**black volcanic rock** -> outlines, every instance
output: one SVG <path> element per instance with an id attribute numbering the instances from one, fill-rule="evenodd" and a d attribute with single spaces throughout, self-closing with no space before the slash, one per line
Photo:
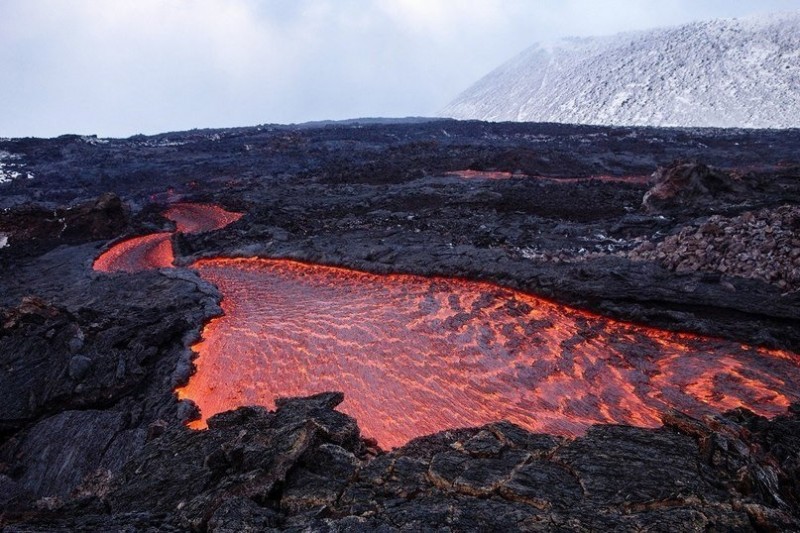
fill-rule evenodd
<path id="1" fill-rule="evenodd" d="M 614 529 L 670 527 L 680 531 L 700 529 L 798 528 L 800 520 L 792 511 L 796 495 L 786 491 L 798 474 L 798 463 L 782 459 L 800 453 L 800 420 L 795 413 L 770 421 L 741 410 L 716 419 L 698 420 L 675 414 L 668 417 L 664 428 L 652 430 L 620 426 L 596 426 L 583 437 L 570 441 L 530 434 L 506 422 L 422 438 L 378 458 L 367 455 L 352 419 L 333 410 L 332 394 L 284 401 L 275 412 L 246 408 L 216 416 L 207 431 L 197 432 L 178 426 L 147 442 L 119 474 L 83 488 L 77 501 L 55 504 L 57 509 L 12 517 L 11 531 L 35 530 L 38 526 L 65 529 L 88 527 L 112 528 L 127 524 L 159 528 L 220 531 L 266 530 L 433 529 L 477 530 L 556 528 Z"/>
<path id="2" fill-rule="evenodd" d="M 0 232 L 7 235 L 9 250 L 29 255 L 43 252 L 63 244 L 78 244 L 117 237 L 127 229 L 129 221 L 129 214 L 119 197 L 113 193 L 105 193 L 97 197 L 74 206 L 51 209 L 41 205 L 31 204 L 4 210 L 0 214 Z"/>
<path id="3" fill-rule="evenodd" d="M 728 173 L 712 168 L 700 163 L 677 161 L 666 167 L 660 167 L 652 176 L 653 187 L 644 194 L 642 206 L 650 212 L 658 212 L 669 206 L 685 206 L 690 204 L 696 207 L 707 208 L 710 201 L 719 200 L 721 196 L 729 196 L 735 193 L 742 194 L 745 190 L 745 186 Z"/>

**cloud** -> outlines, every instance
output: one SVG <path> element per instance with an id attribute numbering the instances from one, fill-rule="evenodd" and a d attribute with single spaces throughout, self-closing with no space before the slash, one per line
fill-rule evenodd
<path id="1" fill-rule="evenodd" d="M 73 132 L 118 136 L 180 129 L 363 116 L 431 115 L 482 75 L 535 42 L 571 35 L 603 34 L 714 17 L 740 15 L 755 11 L 800 8 L 800 0 L 764 0 L 756 4 L 742 0 L 663 0 L 657 3 L 632 0 L 536 0 L 275 0 L 268 2 L 249 0 L 1 0 L 0 5 L 0 136 L 51 135 Z"/>

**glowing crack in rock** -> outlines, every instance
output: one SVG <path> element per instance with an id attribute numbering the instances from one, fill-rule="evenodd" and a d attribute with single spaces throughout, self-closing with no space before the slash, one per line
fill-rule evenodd
<path id="1" fill-rule="evenodd" d="M 445 175 L 457 177 L 464 179 L 474 179 L 497 180 L 511 179 L 516 175 L 510 172 L 498 171 L 488 171 L 466 170 L 461 170 L 459 171 L 454 171 L 446 173 Z M 520 177 L 524 177 L 521 174 Z"/>
<path id="2" fill-rule="evenodd" d="M 570 436 L 579 435 L 593 423 L 622 423 L 654 428 L 660 425 L 660 415 L 670 407 L 696 415 L 745 406 L 766 415 L 778 414 L 799 397 L 800 369 L 795 354 L 751 348 L 737 343 L 647 329 L 575 310 L 533 296 L 486 283 L 402 275 L 381 275 L 281 260 L 251 259 L 206 259 L 193 266 L 222 292 L 224 315 L 206 325 L 202 341 L 195 345 L 197 372 L 178 395 L 196 401 L 204 417 L 250 403 L 274 407 L 275 397 L 300 396 L 331 390 L 346 392 L 341 409 L 357 419 L 364 433 L 388 448 L 425 434 L 506 419 L 530 430 Z"/>
<path id="3" fill-rule="evenodd" d="M 446 176 L 456 177 L 467 180 L 505 180 L 516 178 L 532 179 L 562 184 L 585 183 L 596 181 L 611 183 L 620 183 L 643 184 L 648 182 L 650 176 L 625 176 L 595 175 L 586 177 L 576 178 L 551 177 L 536 175 L 529 175 L 500 171 L 459 170 L 445 173 Z"/>

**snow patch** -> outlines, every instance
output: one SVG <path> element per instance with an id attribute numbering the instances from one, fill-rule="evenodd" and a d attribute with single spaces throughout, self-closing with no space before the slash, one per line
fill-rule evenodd
<path id="1" fill-rule="evenodd" d="M 32 173 L 22 170 L 25 165 L 20 162 L 21 156 L 17 154 L 13 154 L 6 151 L 0 151 L 0 184 L 9 183 L 17 178 L 24 177 L 28 179 L 32 179 L 35 177 Z"/>
<path id="2" fill-rule="evenodd" d="M 0 249 L 4 248 L 8 246 L 8 236 L 5 234 L 0 233 Z"/>
<path id="3" fill-rule="evenodd" d="M 100 145 L 108 144 L 110 141 L 110 139 L 103 138 L 99 138 L 95 135 L 88 135 L 83 137 L 82 135 L 81 140 L 87 144 L 95 146 Z"/>
<path id="4" fill-rule="evenodd" d="M 188 141 L 178 141 L 167 139 L 149 139 L 142 142 L 138 142 L 137 145 L 147 147 L 173 147 L 182 146 L 188 144 Z"/>

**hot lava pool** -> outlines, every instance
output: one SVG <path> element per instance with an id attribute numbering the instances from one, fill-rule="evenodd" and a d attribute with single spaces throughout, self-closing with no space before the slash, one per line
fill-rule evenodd
<path id="1" fill-rule="evenodd" d="M 660 414 L 672 407 L 696 416 L 743 406 L 765 415 L 778 415 L 800 397 L 800 356 L 787 352 L 754 348 L 732 342 L 651 329 L 611 320 L 492 284 L 455 279 L 399 275 L 375 275 L 352 270 L 270 259 L 203 259 L 192 266 L 221 291 L 224 315 L 208 323 L 195 347 L 197 371 L 178 395 L 195 401 L 204 417 L 195 427 L 214 414 L 252 403 L 273 408 L 275 398 L 338 390 L 346 394 L 341 409 L 355 417 L 364 433 L 386 448 L 398 446 L 415 437 L 457 427 L 474 426 L 505 419 L 531 430 L 570 436 L 580 435 L 590 424 L 606 422 L 652 427 L 660 425 Z M 138 253 L 128 240 L 121 242 L 119 258 Z"/>
<path id="2" fill-rule="evenodd" d="M 488 284 L 453 279 L 379 275 L 281 260 L 247 259 L 214 259 L 198 261 L 193 268 L 222 291 L 224 316 L 209 323 L 195 348 L 197 372 L 179 395 L 197 402 L 204 417 L 246 404 L 273 406 L 275 397 L 307 395 L 328 390 L 345 391 L 343 410 L 357 419 L 364 433 L 387 447 L 398 446 L 417 436 L 457 427 L 472 426 L 505 419 L 531 430 L 577 436 L 593 423 L 610 422 L 654 427 L 660 425 L 659 414 L 671 407 L 695 414 L 724 410 L 744 405 L 766 414 L 784 413 L 800 382 L 800 369 L 794 355 L 748 348 L 734 343 L 645 329 L 577 311 L 528 295 Z"/>

